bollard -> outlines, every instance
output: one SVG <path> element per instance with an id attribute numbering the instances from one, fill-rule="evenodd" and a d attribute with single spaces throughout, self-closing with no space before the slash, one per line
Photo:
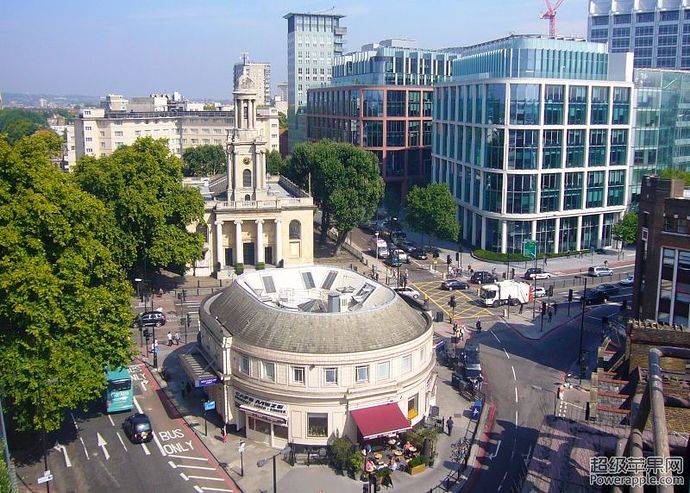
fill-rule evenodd
<path id="1" fill-rule="evenodd" d="M 508 308 L 504 308 L 503 311 L 503 316 L 504 318 L 508 318 L 509 315 L 508 314 L 509 311 Z"/>

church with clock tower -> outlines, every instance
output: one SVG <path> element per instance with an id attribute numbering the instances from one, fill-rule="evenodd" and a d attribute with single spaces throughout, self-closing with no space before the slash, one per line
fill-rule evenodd
<path id="1" fill-rule="evenodd" d="M 221 279 L 231 277 L 232 273 L 242 271 L 246 268 L 259 269 L 313 264 L 313 220 L 315 208 L 312 197 L 284 177 L 267 175 L 266 167 L 268 151 L 267 140 L 261 128 L 257 127 L 257 109 L 258 89 L 254 81 L 245 74 L 237 79 L 233 94 L 235 107 L 234 128 L 229 131 L 226 145 L 227 165 L 225 175 L 189 181 L 200 189 L 205 201 L 204 223 L 196 226 L 196 230 L 205 236 L 204 257 L 188 269 L 189 274 L 201 276 L 213 275 Z"/>

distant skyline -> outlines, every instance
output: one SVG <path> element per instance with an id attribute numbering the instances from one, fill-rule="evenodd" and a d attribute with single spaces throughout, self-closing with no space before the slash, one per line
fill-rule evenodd
<path id="1" fill-rule="evenodd" d="M 331 11 L 346 16 L 340 23 L 347 27 L 346 52 L 359 50 L 362 45 L 390 38 L 412 38 L 423 48 L 440 48 L 473 44 L 517 33 L 548 33 L 548 22 L 539 18 L 545 8 L 543 0 L 496 0 L 492 1 L 448 0 L 413 1 L 407 0 L 300 2 L 290 3 L 272 0 L 245 2 L 202 0 L 193 2 L 177 0 L 144 2 L 129 0 L 114 2 L 89 2 L 81 0 L 58 2 L 5 0 L 0 13 L 0 93 L 9 92 L 103 96 L 109 93 L 131 96 L 177 91 L 190 99 L 231 99 L 233 66 L 246 51 L 250 60 L 271 63 L 273 94 L 277 83 L 287 80 L 287 22 L 282 16 L 289 12 L 314 12 Z M 586 37 L 588 0 L 566 0 L 558 12 L 558 35 Z"/>

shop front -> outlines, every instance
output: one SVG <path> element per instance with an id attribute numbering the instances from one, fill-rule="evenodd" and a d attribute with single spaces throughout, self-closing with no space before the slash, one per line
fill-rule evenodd
<path id="1" fill-rule="evenodd" d="M 238 410 L 237 428 L 244 428 L 248 439 L 263 443 L 275 448 L 284 448 L 288 443 L 288 427 L 287 406 L 281 403 L 261 399 L 236 389 L 234 395 L 235 405 Z"/>

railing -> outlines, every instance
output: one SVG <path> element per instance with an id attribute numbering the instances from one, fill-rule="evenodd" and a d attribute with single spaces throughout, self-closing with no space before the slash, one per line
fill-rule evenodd
<path id="1" fill-rule="evenodd" d="M 234 201 L 216 202 L 216 208 L 219 209 L 248 210 L 272 208 L 280 209 L 285 208 L 303 206 L 309 206 L 313 205 L 313 201 L 311 197 L 300 198 L 284 197 L 279 197 L 271 200 L 251 201 Z"/>

